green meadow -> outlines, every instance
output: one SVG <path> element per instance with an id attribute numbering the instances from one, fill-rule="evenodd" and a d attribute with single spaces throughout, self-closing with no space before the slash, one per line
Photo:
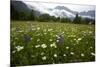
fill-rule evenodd
<path id="1" fill-rule="evenodd" d="M 32 65 L 53 64 L 66 63 L 83 62 L 95 61 L 95 25 L 76 24 L 67 23 L 51 22 L 45 22 L 27 21 L 11 21 L 11 31 L 10 35 L 11 41 L 10 46 L 11 44 L 11 62 L 12 66 Z"/>

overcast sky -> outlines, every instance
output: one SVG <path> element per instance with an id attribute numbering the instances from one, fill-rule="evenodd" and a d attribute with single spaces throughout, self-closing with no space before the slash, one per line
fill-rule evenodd
<path id="1" fill-rule="evenodd" d="M 51 3 L 46 1 L 41 2 L 43 1 L 37 2 L 37 0 L 21 0 L 24 2 L 33 6 L 36 5 L 38 5 L 38 7 L 42 7 L 53 8 L 57 6 L 64 6 L 72 10 L 80 12 L 85 11 L 91 10 L 95 10 L 95 6 L 93 5 L 82 5 L 76 4 L 72 4 L 61 2 L 57 3 L 59 2 L 55 3 L 52 3 L 53 1 Z M 63 1 L 64 0 L 62 0 L 62 1 Z"/>

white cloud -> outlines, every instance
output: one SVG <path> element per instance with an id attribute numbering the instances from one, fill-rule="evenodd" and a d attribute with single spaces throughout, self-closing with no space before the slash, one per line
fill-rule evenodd
<path id="1" fill-rule="evenodd" d="M 46 2 L 42 1 L 44 2 L 40 1 L 24 1 L 24 2 L 33 6 L 37 6 L 39 8 L 41 8 L 41 7 L 45 9 L 46 8 L 53 8 L 60 5 L 60 6 L 64 6 L 67 7 L 72 10 L 80 12 L 82 11 L 95 10 L 95 6 L 93 5 L 84 5 L 80 4 L 82 5 L 77 4 L 73 4 L 65 3 L 58 3 L 50 2 Z M 42 10 L 43 9 L 41 9 L 41 10 Z"/>

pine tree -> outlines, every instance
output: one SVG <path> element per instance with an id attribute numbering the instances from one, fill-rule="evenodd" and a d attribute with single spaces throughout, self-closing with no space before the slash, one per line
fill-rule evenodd
<path id="1" fill-rule="evenodd" d="M 30 20 L 35 20 L 35 11 L 33 9 L 30 14 Z"/>
<path id="2" fill-rule="evenodd" d="M 77 16 L 79 15 L 77 13 L 76 16 L 73 21 L 73 23 L 78 24 L 83 23 L 81 21 L 81 17 Z"/>

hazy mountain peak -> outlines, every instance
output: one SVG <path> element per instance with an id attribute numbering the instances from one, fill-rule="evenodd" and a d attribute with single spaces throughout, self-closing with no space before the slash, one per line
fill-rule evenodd
<path id="1" fill-rule="evenodd" d="M 50 8 L 46 6 L 44 6 L 44 5 L 40 3 L 36 3 L 34 2 L 30 4 L 26 3 L 22 1 L 13 1 L 15 2 L 11 2 L 11 5 L 12 3 L 16 10 L 17 9 L 19 11 L 30 12 L 32 9 L 36 11 L 37 15 L 46 13 L 53 16 L 58 17 L 66 17 L 71 18 L 75 17 L 75 16 L 78 12 L 78 14 L 83 17 L 87 17 L 90 18 L 88 17 L 92 18 L 90 17 L 95 18 L 95 10 L 91 10 L 86 12 L 84 11 L 85 12 L 80 12 L 74 11 L 67 7 L 68 6 L 64 6 L 58 5 L 60 6 L 55 6 L 54 8 Z"/>
<path id="2" fill-rule="evenodd" d="M 56 6 L 55 9 L 64 10 L 71 11 L 73 11 L 68 8 L 64 6 Z"/>

